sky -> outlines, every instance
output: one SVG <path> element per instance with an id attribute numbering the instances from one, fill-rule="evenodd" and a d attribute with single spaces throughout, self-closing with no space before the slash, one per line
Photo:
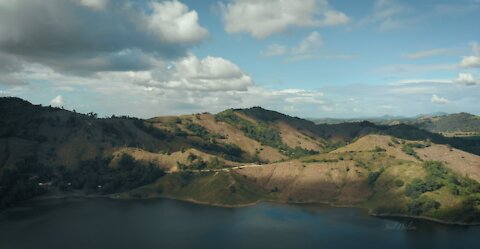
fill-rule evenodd
<path id="1" fill-rule="evenodd" d="M 215 113 L 230 108 L 245 108 L 257 106 L 304 118 L 347 118 L 374 117 L 386 115 L 409 116 L 439 112 L 455 113 L 459 112 L 480 113 L 480 0 L 357 0 L 169 0 L 165 1 L 147 0 L 0 0 L 0 96 L 16 96 L 37 104 L 56 106 L 79 112 L 97 112 L 99 116 L 126 115 L 144 118 L 156 116 L 208 112 Z"/>

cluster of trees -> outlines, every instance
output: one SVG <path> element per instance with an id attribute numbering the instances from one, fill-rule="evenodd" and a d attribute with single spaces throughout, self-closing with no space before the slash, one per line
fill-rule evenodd
<path id="1" fill-rule="evenodd" d="M 139 119 L 134 119 L 133 123 L 134 123 L 135 126 L 143 131 L 148 134 L 149 134 L 157 139 L 162 140 L 167 139 L 169 136 L 169 134 L 165 131 L 161 129 L 155 128 L 152 124 L 146 125 L 144 121 Z"/>
<path id="2" fill-rule="evenodd" d="M 191 131 L 194 135 L 204 138 L 207 138 L 209 134 L 209 133 L 206 128 L 198 124 L 196 124 L 192 122 L 187 122 L 184 127 Z"/>
<path id="3" fill-rule="evenodd" d="M 424 180 L 420 179 L 415 179 L 410 182 L 405 188 L 405 195 L 414 198 L 418 198 L 422 194 L 426 192 L 430 192 L 439 189 L 447 184 L 451 183 L 456 184 L 457 180 L 458 181 L 454 174 L 448 171 L 441 162 L 433 161 L 428 161 L 423 163 L 423 166 L 427 173 L 427 175 Z"/>
<path id="4" fill-rule="evenodd" d="M 25 158 L 20 162 L 16 164 L 14 168 L 3 170 L 0 176 L 0 209 L 8 207 L 18 202 L 24 201 L 43 194 L 47 193 L 47 188 L 40 183 L 46 182 L 50 180 L 53 173 L 52 169 L 41 164 L 38 164 L 36 156 L 30 156 Z"/>
<path id="5" fill-rule="evenodd" d="M 301 162 L 306 163 L 318 163 L 316 162 L 325 163 L 334 163 L 340 161 L 337 159 L 321 159 L 309 158 L 307 159 L 301 160 Z"/>
<path id="6" fill-rule="evenodd" d="M 215 121 L 218 122 L 220 121 L 225 122 L 241 130 L 246 136 L 251 138 L 261 143 L 261 144 L 270 146 L 278 149 L 285 155 L 294 158 L 319 153 L 311 150 L 306 150 L 300 147 L 291 148 L 284 144 L 282 140 L 279 132 L 275 129 L 268 126 L 268 124 L 261 122 L 253 123 L 242 118 L 235 114 L 233 110 L 230 109 L 215 115 Z"/>
<path id="7" fill-rule="evenodd" d="M 421 143 L 407 143 L 402 146 L 402 151 L 409 155 L 410 155 L 418 159 L 420 159 L 414 149 L 415 148 L 425 148 L 430 146 L 430 143 L 425 144 Z"/>
<path id="8" fill-rule="evenodd" d="M 225 139 L 225 136 L 224 136 L 220 134 L 215 134 L 208 132 L 208 130 L 204 127 L 201 125 L 193 123 L 191 120 L 187 120 L 185 127 L 186 128 L 191 131 L 194 135 L 198 136 L 207 140 L 210 140 L 218 138 L 221 139 Z"/>
<path id="9" fill-rule="evenodd" d="M 261 143 L 273 147 L 277 148 L 283 145 L 280 135 L 277 130 L 269 127 L 265 124 L 260 122 L 254 124 L 236 115 L 233 110 L 226 110 L 226 111 L 219 113 L 215 115 L 215 122 L 223 121 L 243 131 L 245 135 L 260 142 Z"/>
<path id="10" fill-rule="evenodd" d="M 177 163 L 178 168 L 183 171 L 186 170 L 195 170 L 214 169 L 220 169 L 225 167 L 225 162 L 221 160 L 217 157 L 211 157 L 209 161 L 205 161 L 201 158 L 194 154 L 190 153 L 187 159 L 188 160 L 188 164 L 189 165 L 178 162 Z"/>
<path id="11" fill-rule="evenodd" d="M 425 213 L 433 209 L 437 209 L 440 207 L 440 203 L 428 197 L 424 196 L 420 198 L 415 199 L 407 205 L 407 212 L 410 214 L 415 215 L 419 215 L 423 213 Z"/>
<path id="12" fill-rule="evenodd" d="M 427 177 L 427 180 L 415 179 L 405 187 L 405 195 L 410 197 L 415 198 L 419 197 L 422 193 L 434 191 L 441 188 L 443 184 L 432 177 Z"/>
<path id="13" fill-rule="evenodd" d="M 440 204 L 428 198 L 423 193 L 437 190 L 443 187 L 449 189 L 452 194 L 464 197 L 464 200 L 460 209 L 456 213 L 452 213 L 452 217 L 456 220 L 472 221 L 474 219 L 480 219 L 480 211 L 476 208 L 480 203 L 480 183 L 472 179 L 459 177 L 454 173 L 445 167 L 442 162 L 432 161 L 427 161 L 422 165 L 427 173 L 426 179 L 415 179 L 405 186 L 405 195 L 410 197 L 414 200 L 406 207 L 408 212 L 416 215 L 427 212 L 432 209 L 438 209 Z"/>
<path id="14" fill-rule="evenodd" d="M 83 190 L 87 193 L 95 193 L 108 194 L 122 192 L 155 182 L 159 178 L 166 174 L 164 170 L 152 164 L 147 165 L 143 165 L 136 161 L 129 154 L 123 154 L 120 158 L 115 166 L 110 166 L 110 159 L 92 160 L 83 162 L 76 168 L 72 169 L 64 168 L 60 168 L 56 185 L 61 189 L 65 191 L 69 191 L 74 189 Z"/>
<path id="15" fill-rule="evenodd" d="M 217 140 L 208 140 L 206 141 L 194 141 L 193 140 L 192 145 L 204 151 L 216 154 L 218 154 L 222 157 L 229 160 L 238 161 L 242 161 L 243 150 L 241 148 L 234 144 L 222 144 L 215 141 Z"/>
<path id="16" fill-rule="evenodd" d="M 0 176 L 0 208 L 5 208 L 21 201 L 27 200 L 46 193 L 51 189 L 58 189 L 66 192 L 73 191 L 81 191 L 88 194 L 109 194 L 127 191 L 154 182 L 165 174 L 164 171 L 155 165 L 142 165 L 127 154 L 123 154 L 115 166 L 110 166 L 111 158 L 84 161 L 77 167 L 68 168 L 64 166 L 51 167 L 38 163 L 37 157 L 28 157 L 11 169 L 3 170 Z"/>

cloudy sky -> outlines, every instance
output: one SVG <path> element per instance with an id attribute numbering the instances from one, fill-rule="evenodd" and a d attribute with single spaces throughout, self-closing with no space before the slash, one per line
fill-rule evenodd
<path id="1" fill-rule="evenodd" d="M 101 115 L 128 115 L 141 117 L 209 111 L 214 113 L 229 108 L 259 106 L 302 117 L 370 117 L 388 114 L 410 116 L 441 111 L 450 113 L 464 111 L 480 115 L 480 0 L 358 0 L 165 0 L 0 0 L 0 96 L 18 96 L 36 104 L 59 106 L 83 112 L 95 111 Z"/>

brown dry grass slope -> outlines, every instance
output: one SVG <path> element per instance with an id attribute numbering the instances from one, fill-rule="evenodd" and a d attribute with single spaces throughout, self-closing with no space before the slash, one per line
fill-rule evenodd
<path id="1" fill-rule="evenodd" d="M 425 160 L 441 161 L 445 163 L 445 166 L 449 168 L 455 172 L 465 177 L 468 177 L 477 181 L 480 181 L 480 156 L 472 154 L 456 149 L 450 147 L 445 145 L 441 145 L 433 144 L 432 146 L 425 148 L 419 149 L 415 149 L 419 157 Z"/>
<path id="2" fill-rule="evenodd" d="M 273 162 L 281 160 L 287 158 L 278 151 L 278 150 L 269 146 L 263 145 L 257 141 L 245 136 L 243 132 L 237 129 L 226 123 L 222 122 L 215 122 L 214 116 L 210 114 L 202 114 L 197 116 L 193 115 L 191 116 L 192 122 L 196 123 L 203 126 L 210 132 L 215 134 L 219 134 L 223 135 L 226 139 L 219 139 L 220 142 L 234 144 L 238 146 L 248 153 L 252 157 L 258 152 L 258 156 L 262 161 Z"/>
<path id="3" fill-rule="evenodd" d="M 366 200 L 370 196 L 371 191 L 363 176 L 367 175 L 365 169 L 356 167 L 352 161 L 345 161 L 334 163 L 318 163 L 304 164 L 297 160 L 293 161 L 271 164 L 260 167 L 253 167 L 236 170 L 236 173 L 246 176 L 250 180 L 254 182 L 259 186 L 273 192 L 277 192 L 280 199 L 285 201 L 304 202 L 333 203 L 338 204 L 354 204 Z"/>
<path id="4" fill-rule="evenodd" d="M 113 153 L 114 159 L 117 158 L 123 154 L 128 154 L 132 156 L 135 160 L 145 163 L 152 163 L 170 172 L 176 172 L 179 170 L 177 166 L 177 162 L 184 164 L 189 164 L 188 159 L 189 155 L 191 154 L 195 155 L 200 158 L 204 161 L 209 161 L 216 156 L 208 154 L 198 150 L 194 149 L 190 149 L 183 151 L 178 151 L 170 154 L 154 153 L 146 151 L 141 149 L 135 148 L 121 148 Z M 225 166 L 230 167 L 239 166 L 240 164 L 236 162 L 225 160 Z"/>
<path id="5" fill-rule="evenodd" d="M 358 139 L 358 140 L 346 146 L 339 148 L 331 153 L 341 153 L 353 151 L 354 152 L 370 151 L 374 151 L 375 149 L 380 148 L 386 150 L 386 153 L 393 156 L 398 159 L 412 161 L 418 161 L 414 157 L 406 154 L 402 150 L 402 144 L 393 142 L 398 139 L 392 139 L 392 136 L 378 135 L 368 135 Z"/>

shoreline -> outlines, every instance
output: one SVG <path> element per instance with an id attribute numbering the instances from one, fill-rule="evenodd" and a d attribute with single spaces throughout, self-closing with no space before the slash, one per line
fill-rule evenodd
<path id="1" fill-rule="evenodd" d="M 226 204 L 212 203 L 196 200 L 191 198 L 185 199 L 168 196 L 160 196 L 140 198 L 123 197 L 118 194 L 106 195 L 95 195 L 76 194 L 72 195 L 65 195 L 45 196 L 32 199 L 25 202 L 25 203 L 38 201 L 75 198 L 90 199 L 102 198 L 114 200 L 147 200 L 164 199 L 185 202 L 208 206 L 224 208 L 242 208 L 254 206 L 263 203 L 268 203 L 289 205 L 315 204 L 328 206 L 332 208 L 355 208 L 364 210 L 366 215 L 379 218 L 407 218 L 417 220 L 421 220 L 433 222 L 445 225 L 468 226 L 480 226 L 480 222 L 471 223 L 448 221 L 426 216 L 420 216 L 401 214 L 385 214 L 371 213 L 368 208 L 351 205 L 345 205 L 328 202 L 286 202 L 270 200 L 260 200 L 250 203 L 232 205 Z M 0 212 L 0 215 L 9 210 L 7 209 Z"/>
<path id="2" fill-rule="evenodd" d="M 412 219 L 423 220 L 442 224 L 446 225 L 467 226 L 480 226 L 480 222 L 474 223 L 457 222 L 451 221 L 447 221 L 436 218 L 425 216 L 419 216 L 400 214 L 381 214 L 371 213 L 370 216 L 384 218 L 408 218 Z"/>

